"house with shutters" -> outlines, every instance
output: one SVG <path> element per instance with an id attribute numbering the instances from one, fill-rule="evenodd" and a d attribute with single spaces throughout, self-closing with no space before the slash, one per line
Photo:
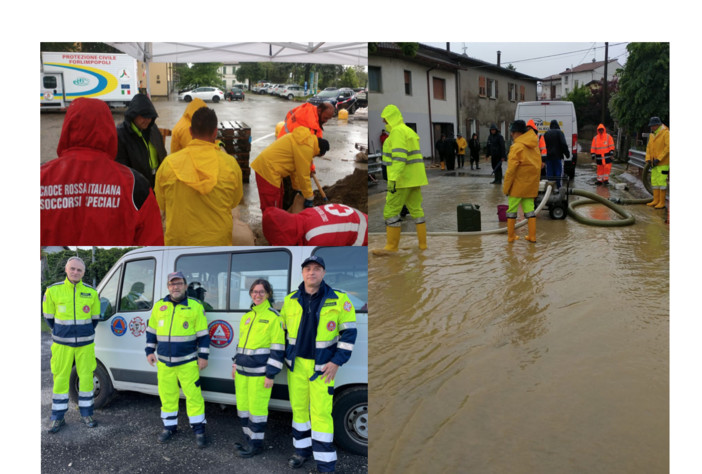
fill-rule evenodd
<path id="1" fill-rule="evenodd" d="M 476 132 L 482 144 L 486 142 L 491 123 L 496 124 L 505 136 L 510 122 L 514 120 L 517 102 L 537 100 L 536 90 L 538 79 L 503 67 L 500 63 L 500 53 L 496 52 L 497 62 L 493 64 L 443 49 L 420 44 L 414 57 L 405 55 L 396 43 L 374 43 L 369 52 L 368 64 L 369 82 L 369 149 L 371 154 L 381 150 L 379 138 L 383 125 L 380 113 L 387 104 L 399 106 L 406 124 L 415 130 L 420 137 L 421 150 L 424 157 L 435 156 L 434 144 L 442 134 L 455 137 L 459 133 L 468 139 Z"/>
<path id="2" fill-rule="evenodd" d="M 576 67 L 567 69 L 561 73 L 550 76 L 541 80 L 542 85 L 538 100 L 555 100 L 560 99 L 578 87 L 585 86 L 602 81 L 605 76 L 605 61 L 595 61 L 594 58 L 591 62 L 582 64 Z M 619 74 L 617 71 L 623 67 L 615 58 L 607 62 L 607 80 L 610 81 Z"/>

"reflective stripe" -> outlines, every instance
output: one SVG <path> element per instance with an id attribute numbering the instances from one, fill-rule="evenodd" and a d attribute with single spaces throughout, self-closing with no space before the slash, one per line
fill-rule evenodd
<path id="1" fill-rule="evenodd" d="M 323 372 L 325 363 L 321 365 L 316 365 L 314 366 L 314 370 L 317 372 Z"/>
<path id="2" fill-rule="evenodd" d="M 243 411 L 237 410 L 237 414 L 239 418 L 246 419 L 248 419 L 250 415 L 251 414 L 247 411 Z"/>
<path id="3" fill-rule="evenodd" d="M 273 350 L 285 350 L 285 345 L 283 344 L 271 344 L 270 349 Z"/>
<path id="4" fill-rule="evenodd" d="M 156 335 L 156 329 L 153 328 L 147 325 L 146 332 Z"/>
<path id="5" fill-rule="evenodd" d="M 148 343 L 147 342 L 146 347 L 156 349 L 157 345 L 154 343 Z"/>
<path id="6" fill-rule="evenodd" d="M 199 347 L 198 353 L 205 353 L 209 354 L 210 350 L 209 347 L 201 347 L 200 349 Z"/>
<path id="7" fill-rule="evenodd" d="M 415 224 L 418 224 L 425 223 L 425 217 L 423 216 L 421 217 L 417 217 L 419 218 L 415 219 Z"/>
<path id="8" fill-rule="evenodd" d="M 312 438 L 313 440 L 322 442 L 331 443 L 333 442 L 333 433 L 326 433 L 322 432 L 312 431 Z"/>
<path id="9" fill-rule="evenodd" d="M 254 439 L 260 440 L 264 439 L 264 433 L 262 432 L 258 433 L 254 432 L 248 427 L 243 427 L 243 432 L 253 440 Z"/>
<path id="10" fill-rule="evenodd" d="M 191 359 L 195 359 L 198 353 L 194 352 L 186 356 L 180 357 L 170 357 L 166 356 L 158 355 L 158 358 L 164 361 L 173 362 L 177 362 L 186 361 Z"/>
<path id="11" fill-rule="evenodd" d="M 201 337 L 205 336 L 209 334 L 209 332 L 206 328 L 205 330 L 198 331 L 195 336 L 198 338 Z"/>
<path id="12" fill-rule="evenodd" d="M 55 320 L 54 318 L 54 324 L 67 326 L 78 325 L 92 324 L 94 322 L 90 319 L 70 320 L 64 320 L 56 318 Z"/>
<path id="13" fill-rule="evenodd" d="M 184 336 L 175 336 L 161 335 L 157 335 L 157 342 L 190 342 L 196 340 L 196 335 Z"/>
<path id="14" fill-rule="evenodd" d="M 69 397 L 68 393 L 64 394 L 58 394 L 54 393 L 52 397 L 55 400 L 68 400 L 69 398 Z"/>
<path id="15" fill-rule="evenodd" d="M 92 397 L 90 400 L 80 400 L 79 398 L 78 405 L 80 407 L 91 407 L 94 405 Z"/>
<path id="16" fill-rule="evenodd" d="M 65 402 L 57 403 L 56 402 L 52 403 L 52 410 L 56 411 L 67 410 L 68 408 L 68 403 L 66 400 Z"/>
<path id="17" fill-rule="evenodd" d="M 339 342 L 337 345 L 337 349 L 341 349 L 351 351 L 353 351 L 354 345 L 354 344 L 347 343 L 343 342 Z"/>
<path id="18" fill-rule="evenodd" d="M 270 349 L 266 348 L 256 349 L 249 349 L 237 348 L 237 352 L 240 354 L 247 355 L 255 355 L 270 354 Z"/>
<path id="19" fill-rule="evenodd" d="M 301 439 L 293 439 L 293 444 L 295 448 L 308 448 L 312 446 L 312 440 L 309 436 L 305 438 Z"/>
<path id="20" fill-rule="evenodd" d="M 43 316 L 47 319 L 54 319 L 54 314 L 44 313 L 43 312 Z"/>
<path id="21" fill-rule="evenodd" d="M 205 423 L 205 415 L 203 414 L 200 415 L 190 416 L 189 419 L 190 424 L 201 423 Z"/>
<path id="22" fill-rule="evenodd" d="M 323 349 L 331 346 L 335 344 L 336 344 L 339 339 L 340 338 L 336 337 L 335 338 L 329 341 L 317 341 L 315 345 L 317 349 Z"/>
<path id="23" fill-rule="evenodd" d="M 532 212 L 524 213 L 524 217 L 527 218 L 533 218 L 537 216 L 533 210 Z"/>
<path id="24" fill-rule="evenodd" d="M 329 452 L 327 452 L 313 451 L 313 454 L 315 461 L 328 462 L 332 462 L 337 460 L 337 456 L 335 451 Z"/>
<path id="25" fill-rule="evenodd" d="M 290 337 L 288 337 L 287 340 L 289 344 L 294 345 L 296 344 L 296 338 Z"/>
<path id="26" fill-rule="evenodd" d="M 250 368 L 237 365 L 237 371 L 246 372 L 244 373 L 260 374 L 264 374 L 266 370 L 265 366 L 262 367 Z"/>
<path id="27" fill-rule="evenodd" d="M 358 326 L 356 326 L 356 322 L 346 322 L 340 324 L 340 330 L 353 329 L 354 329 Z"/>
<path id="28" fill-rule="evenodd" d="M 258 415 L 256 416 L 251 416 L 250 419 L 252 422 L 257 423 L 266 423 L 267 421 L 268 416 L 266 415 Z"/>
<path id="29" fill-rule="evenodd" d="M 93 397 L 93 391 L 89 391 L 91 392 L 79 392 L 78 395 L 80 397 Z"/>
<path id="30" fill-rule="evenodd" d="M 311 429 L 311 421 L 309 421 L 302 423 L 297 422 L 293 421 L 292 426 L 295 429 L 299 431 L 307 431 Z"/>
<path id="31" fill-rule="evenodd" d="M 84 342 L 93 341 L 94 339 L 94 335 L 76 338 L 63 338 L 52 335 L 52 337 L 53 341 L 61 343 L 65 343 Z"/>
<path id="32" fill-rule="evenodd" d="M 282 369 L 283 364 L 275 359 L 269 358 L 266 364 L 277 368 Z"/>

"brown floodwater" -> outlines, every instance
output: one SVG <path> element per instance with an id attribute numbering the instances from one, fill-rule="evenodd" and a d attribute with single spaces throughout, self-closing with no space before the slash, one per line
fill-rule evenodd
<path id="1" fill-rule="evenodd" d="M 505 234 L 473 236 L 428 236 L 429 249 L 419 253 L 414 235 L 403 234 L 398 254 L 387 256 L 369 256 L 369 296 L 373 311 L 369 337 L 370 414 L 374 425 L 370 440 L 369 468 L 372 473 L 460 472 L 464 473 L 669 472 L 669 229 L 662 212 L 640 204 L 625 207 L 637 220 L 633 226 L 607 228 L 582 224 L 571 218 L 553 221 L 545 210 L 538 215 L 536 245 L 521 239 L 509 245 Z M 505 197 L 484 178 L 434 175 L 423 192 L 429 231 L 456 231 L 455 203 L 475 201 L 484 205 L 483 230 L 503 226 L 492 213 Z M 578 206 L 579 213 L 599 219 L 617 219 L 616 214 L 599 205 Z M 621 194 L 616 190 L 587 186 L 588 168 L 575 186 L 603 194 Z M 379 196 L 371 196 L 369 203 L 377 232 Z M 371 235 L 368 249 L 381 248 L 386 240 L 383 235 Z M 415 231 L 411 222 L 402 231 Z"/>

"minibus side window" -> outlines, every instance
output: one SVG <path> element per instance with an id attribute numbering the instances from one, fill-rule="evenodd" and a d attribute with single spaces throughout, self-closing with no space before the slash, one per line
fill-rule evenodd
<path id="1" fill-rule="evenodd" d="M 108 282 L 103 287 L 99 295 L 101 310 L 101 320 L 105 320 L 114 315 L 117 309 L 117 294 L 122 267 L 120 266 L 111 276 Z"/>
<path id="2" fill-rule="evenodd" d="M 251 286 L 256 279 L 265 279 L 271 284 L 273 291 L 273 306 L 279 310 L 285 297 L 290 291 L 290 273 L 291 257 L 288 251 L 281 250 L 261 251 L 246 253 L 236 253 L 232 255 L 230 282 L 230 310 L 249 310 L 252 303 L 249 292 Z"/>
<path id="3" fill-rule="evenodd" d="M 122 286 L 119 311 L 123 312 L 136 311 L 142 311 L 151 309 L 154 299 L 154 285 L 155 263 L 154 259 L 129 261 L 125 264 L 124 279 Z"/>
<path id="4" fill-rule="evenodd" d="M 326 266 L 325 282 L 333 288 L 345 291 L 353 304 L 356 312 L 368 312 L 368 266 L 367 247 L 321 247 L 315 249 L 314 254 L 323 258 Z"/>
<path id="5" fill-rule="evenodd" d="M 176 261 L 176 271 L 180 271 L 184 274 L 187 284 L 187 296 L 197 299 L 203 303 L 206 312 L 226 310 L 226 289 L 229 259 L 227 253 L 219 253 L 215 254 L 196 254 L 180 256 Z"/>

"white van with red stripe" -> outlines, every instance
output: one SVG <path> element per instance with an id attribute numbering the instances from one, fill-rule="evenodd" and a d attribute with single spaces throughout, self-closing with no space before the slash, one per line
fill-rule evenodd
<path id="1" fill-rule="evenodd" d="M 273 307 L 279 310 L 286 295 L 296 290 L 302 281 L 301 264 L 310 255 L 322 256 L 326 265 L 325 282 L 333 288 L 347 293 L 356 311 L 357 337 L 350 360 L 339 369 L 335 381 L 334 409 L 335 441 L 341 448 L 356 454 L 367 455 L 368 314 L 368 266 L 367 247 L 144 247 L 127 253 L 115 263 L 97 287 L 101 305 L 101 319 L 96 329 L 95 346 L 97 365 L 95 372 L 95 408 L 103 407 L 117 391 L 126 390 L 158 395 L 156 368 L 149 365 L 145 353 L 147 323 L 155 303 L 168 294 L 166 278 L 169 273 L 179 271 L 186 275 L 187 295 L 204 303 L 211 340 L 208 367 L 201 372 L 201 385 L 205 402 L 236 405 L 234 381 L 231 377 L 232 359 L 236 352 L 240 318 L 250 310 L 249 286 L 258 278 L 266 278 L 274 288 Z M 270 405 L 271 409 L 290 411 L 286 373 L 284 369 L 275 379 Z M 77 376 L 74 369 L 71 379 L 71 398 L 77 399 Z"/>

